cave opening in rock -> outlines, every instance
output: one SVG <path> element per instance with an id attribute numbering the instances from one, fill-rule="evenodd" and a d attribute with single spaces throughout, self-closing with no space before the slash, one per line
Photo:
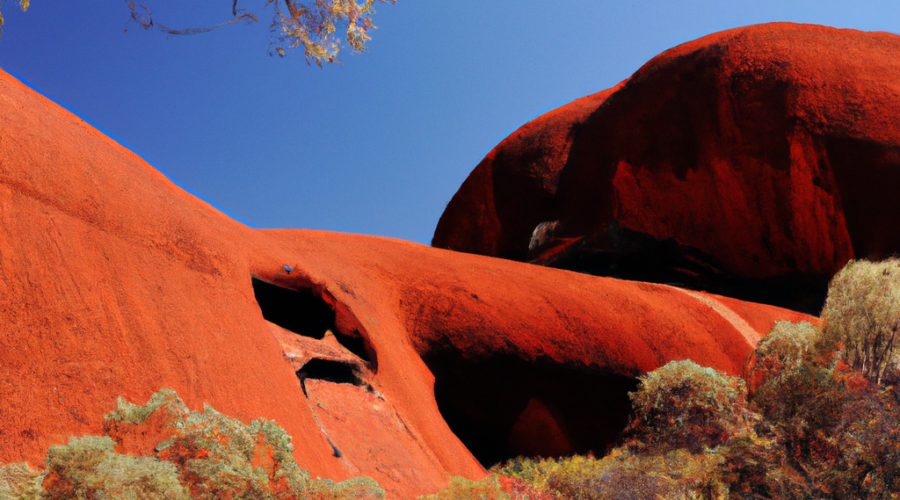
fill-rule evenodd
<path id="1" fill-rule="evenodd" d="M 297 377 L 302 381 L 308 379 L 322 380 L 335 383 L 341 383 L 361 386 L 362 382 L 358 375 L 356 368 L 352 365 L 347 363 L 337 361 L 322 359 L 312 359 L 296 372 Z"/>
<path id="2" fill-rule="evenodd" d="M 638 381 L 634 378 L 588 370 L 546 361 L 528 361 L 509 355 L 495 355 L 481 359 L 470 359 L 451 349 L 426 354 L 423 358 L 435 377 L 435 398 L 441 413 L 450 428 L 485 467 L 519 456 L 536 457 L 557 457 L 591 452 L 596 456 L 602 456 L 619 441 L 632 412 L 628 393 L 636 390 Z"/>
<path id="3" fill-rule="evenodd" d="M 371 361 L 366 346 L 366 342 L 365 340 L 358 331 L 354 330 L 352 335 L 346 335 L 336 330 L 333 330 L 336 339 L 343 347 L 363 360 L 370 363 Z"/>
<path id="4" fill-rule="evenodd" d="M 331 306 L 311 289 L 296 290 L 280 287 L 255 278 L 251 278 L 255 297 L 264 317 L 268 321 L 300 335 L 317 339 L 322 339 L 328 330 L 335 331 L 335 312 Z"/>
<path id="5" fill-rule="evenodd" d="M 261 310 L 264 319 L 300 335 L 316 339 L 323 339 L 327 331 L 331 331 L 342 346 L 352 353 L 368 363 L 372 361 L 368 353 L 365 339 L 355 328 L 351 335 L 341 331 L 336 327 L 336 314 L 334 308 L 318 294 L 311 289 L 296 290 L 282 287 L 268 283 L 252 276 L 252 284 L 256 300 Z"/>

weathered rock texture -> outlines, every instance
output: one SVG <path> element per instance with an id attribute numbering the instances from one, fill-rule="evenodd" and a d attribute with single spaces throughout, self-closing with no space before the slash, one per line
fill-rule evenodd
<path id="1" fill-rule="evenodd" d="M 852 257 L 882 258 L 900 250 L 900 109 L 900 39 L 897 35 L 782 23 L 733 29 L 683 44 L 659 55 L 617 87 L 577 101 L 537 118 L 500 143 L 473 171 L 446 208 L 435 233 L 433 246 L 645 281 L 679 283 L 717 293 L 818 311 L 830 277 Z"/>
<path id="2" fill-rule="evenodd" d="M 183 191 L 131 152 L 4 73 L 0 76 L 0 462 L 27 460 L 38 466 L 49 445 L 65 442 L 70 435 L 101 434 L 101 417 L 113 408 L 118 395 L 140 404 L 161 387 L 173 388 L 195 410 L 205 403 L 245 421 L 260 417 L 273 419 L 293 436 L 297 461 L 315 475 L 340 479 L 356 475 L 370 475 L 397 498 L 438 490 L 453 474 L 474 478 L 485 474 L 481 464 L 520 453 L 544 454 L 603 449 L 623 425 L 635 376 L 674 359 L 689 358 L 735 375 L 760 335 L 778 319 L 802 319 L 806 316 L 772 307 L 736 302 L 659 285 L 618 281 L 381 238 L 313 231 L 248 229 Z"/>

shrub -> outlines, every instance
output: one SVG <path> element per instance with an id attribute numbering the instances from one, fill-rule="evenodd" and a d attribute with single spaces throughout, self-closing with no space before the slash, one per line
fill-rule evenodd
<path id="1" fill-rule="evenodd" d="M 491 470 L 492 473 L 500 477 L 507 477 L 517 479 L 522 481 L 541 491 L 549 491 L 547 484 L 552 473 L 561 467 L 560 462 L 565 459 L 533 459 L 522 457 L 516 457 L 504 463 L 495 465 Z"/>
<path id="2" fill-rule="evenodd" d="M 663 498 L 667 499 L 692 498 L 723 498 L 727 493 L 727 487 L 719 481 L 717 470 L 723 459 L 714 453 L 693 454 L 685 450 L 677 450 L 662 454 L 643 455 L 620 448 L 613 451 L 609 456 L 598 459 L 591 456 L 575 456 L 566 458 L 537 460 L 517 459 L 493 470 L 495 474 L 520 480 L 529 484 L 545 498 L 590 500 Z"/>
<path id="3" fill-rule="evenodd" d="M 322 479 L 314 480 L 293 461 L 291 437 L 274 422 L 260 419 L 246 425 L 205 405 L 202 412 L 191 412 L 173 391 L 165 389 L 153 395 L 145 406 L 134 405 L 120 398 L 118 408 L 105 417 L 105 427 L 110 434 L 126 437 L 142 433 L 136 429 L 150 425 L 165 429 L 149 429 L 162 440 L 154 447 L 157 457 L 177 466 L 180 479 L 188 488 L 193 499 L 239 498 L 268 499 L 294 498 L 298 493 L 308 498 L 331 499 L 381 498 L 383 492 L 371 478 L 357 478 L 339 483 Z"/>
<path id="4" fill-rule="evenodd" d="M 108 437 L 87 436 L 82 438 L 72 438 L 67 445 L 51 446 L 48 451 L 47 465 L 48 473 L 43 482 L 46 499 L 88 499 L 101 498 L 161 500 L 168 499 L 177 500 L 188 499 L 187 490 L 178 482 L 178 473 L 174 464 L 149 457 L 132 457 L 115 453 L 113 440 Z"/>
<path id="5" fill-rule="evenodd" d="M 664 452 L 683 448 L 695 453 L 725 444 L 730 438 L 750 432 L 754 417 L 747 407 L 745 397 L 745 384 L 742 379 L 722 374 L 710 368 L 704 368 L 689 360 L 670 362 L 664 366 L 641 377 L 637 392 L 631 394 L 635 415 L 625 432 L 632 447 L 646 447 L 647 451 Z"/>
<path id="6" fill-rule="evenodd" d="M 367 477 L 356 477 L 336 483 L 327 479 L 319 479 L 309 482 L 296 498 L 306 500 L 370 500 L 383 498 L 384 492 L 375 481 Z M 287 498 L 295 498 L 292 495 Z"/>
<path id="7" fill-rule="evenodd" d="M 557 492 L 537 487 L 520 478 L 500 475 L 496 476 L 500 484 L 502 490 L 510 496 L 512 500 L 564 500 L 564 498 Z"/>
<path id="8" fill-rule="evenodd" d="M 604 458 L 574 457 L 551 460 L 514 459 L 492 472 L 524 484 L 552 498 L 590 499 L 669 498 L 801 499 L 852 498 L 900 498 L 900 410 L 895 387 L 880 387 L 876 379 L 841 361 L 855 359 L 843 352 L 846 342 L 829 337 L 815 324 L 780 322 L 759 344 L 748 366 L 749 375 L 760 383 L 747 404 L 741 381 L 687 361 L 673 362 L 642 377 L 638 391 L 632 395 L 634 417 L 627 429 L 627 441 Z"/>
<path id="9" fill-rule="evenodd" d="M 492 476 L 479 481 L 474 481 L 459 477 L 455 477 L 451 478 L 450 485 L 446 488 L 434 494 L 422 496 L 419 500 L 510 500 L 510 495 L 504 492 L 498 479 Z"/>
<path id="10" fill-rule="evenodd" d="M 894 361 L 894 347 L 897 334 L 900 329 L 900 260 L 894 258 L 879 262 L 871 262 L 863 260 L 851 261 L 833 278 L 829 286 L 828 295 L 823 313 L 825 338 L 831 342 L 842 347 L 847 363 L 867 377 L 880 383 L 887 369 Z"/>
<path id="11" fill-rule="evenodd" d="M 761 339 L 755 351 L 755 367 L 771 372 L 775 372 L 787 367 L 795 367 L 804 364 L 812 364 L 817 360 L 822 339 L 822 331 L 816 326 L 806 321 L 798 323 L 793 323 L 786 321 L 777 321 L 775 326 L 765 337 Z"/>
<path id="12" fill-rule="evenodd" d="M 797 367 L 805 364 L 810 365 L 818 363 L 822 360 L 823 334 L 820 328 L 808 322 L 793 323 L 786 321 L 778 321 L 773 329 L 764 337 L 760 341 L 756 349 L 747 359 L 744 370 L 744 377 L 749 384 L 749 391 L 751 395 L 756 392 L 758 388 L 770 378 L 789 368 Z"/>
<path id="13" fill-rule="evenodd" d="M 752 408 L 763 415 L 758 431 L 768 436 L 764 444 L 733 441 L 725 455 L 733 496 L 744 494 L 776 498 L 895 498 L 900 491 L 900 451 L 896 444 L 900 439 L 900 408 L 894 395 L 840 360 L 849 357 L 841 351 L 836 359 L 833 352 L 844 342 L 828 337 L 809 324 L 780 323 L 760 343 L 756 351 L 756 367 L 766 372 L 766 378 L 752 396 Z"/>
<path id="14" fill-rule="evenodd" d="M 207 406 L 200 412 L 191 412 L 174 391 L 165 389 L 153 395 L 146 405 L 134 405 L 120 398 L 117 408 L 104 418 L 104 428 L 109 435 L 72 438 L 68 444 L 48 448 L 47 473 L 37 473 L 21 463 L 0 467 L 0 498 L 14 498 L 18 500 L 91 499 L 143 500 L 218 499 L 288 500 L 301 498 L 313 500 L 347 500 L 380 499 L 385 494 L 372 479 L 361 477 L 337 483 L 324 479 L 313 479 L 294 462 L 290 436 L 274 422 L 260 419 L 246 425 Z M 155 440 L 151 456 L 132 456 L 115 452 L 116 442 L 110 435 L 129 441 L 134 449 L 139 449 L 135 442 L 145 439 Z"/>
<path id="15" fill-rule="evenodd" d="M 821 466 L 813 470 L 818 472 L 814 480 L 823 484 L 839 498 L 897 498 L 900 493 L 900 409 L 893 398 L 870 385 L 848 390 L 842 421 L 833 436 L 836 446 L 841 452 L 830 462 L 814 457 Z"/>
<path id="16" fill-rule="evenodd" d="M 841 421 L 846 393 L 841 382 L 834 378 L 833 369 L 807 365 L 802 365 L 785 369 L 769 379 L 753 395 L 754 409 L 760 412 L 767 421 L 781 432 L 780 440 L 790 447 L 799 446 L 798 453 L 806 452 L 818 433 L 827 437 Z"/>
<path id="17" fill-rule="evenodd" d="M 26 463 L 11 463 L 13 464 L 0 465 L 0 499 L 19 500 L 39 500 L 42 491 L 41 483 L 46 473 L 44 473 L 32 470 Z"/>

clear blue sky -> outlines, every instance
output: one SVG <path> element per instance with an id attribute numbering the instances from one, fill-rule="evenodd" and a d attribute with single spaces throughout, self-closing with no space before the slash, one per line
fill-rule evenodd
<path id="1" fill-rule="evenodd" d="M 299 227 L 390 236 L 428 244 L 446 203 L 479 160 L 511 131 L 544 111 L 618 83 L 659 51 L 718 30 L 770 21 L 806 22 L 868 30 L 900 32 L 900 0 L 807 0 L 646 0 L 624 1 L 588 0 L 399 0 L 396 5 L 382 5 L 373 19 L 378 27 L 366 55 L 343 54 L 343 66 L 308 67 L 299 52 L 282 59 L 268 56 L 268 16 L 263 10 L 264 0 L 246 0 L 240 5 L 263 16 L 257 26 L 236 25 L 207 34 L 179 37 L 143 31 L 127 23 L 129 13 L 124 0 L 33 0 L 31 9 L 23 15 L 14 1 L 2 1 L 2 11 L 7 21 L 0 44 L 0 65 L 118 138 L 186 188 L 254 227 Z M 230 17 L 230 2 L 223 0 L 145 0 L 158 21 L 173 28 L 216 24 Z"/>

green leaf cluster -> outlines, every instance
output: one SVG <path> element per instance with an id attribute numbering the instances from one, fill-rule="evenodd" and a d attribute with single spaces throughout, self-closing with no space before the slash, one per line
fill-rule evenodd
<path id="1" fill-rule="evenodd" d="M 293 460 L 291 437 L 274 422 L 262 419 L 246 424 L 218 412 L 207 404 L 201 412 L 190 411 L 173 390 L 163 389 L 152 396 L 146 405 L 135 405 L 121 398 L 116 409 L 104 417 L 104 428 L 108 435 L 73 438 L 65 445 L 49 447 L 45 470 L 33 471 L 24 464 L 13 464 L 0 467 L 0 498 L 20 500 L 104 499 L 129 500 L 181 499 L 210 500 L 224 498 L 239 499 L 282 500 L 309 498 L 324 500 L 381 499 L 385 493 L 372 479 L 360 477 L 338 483 L 325 479 L 314 479 Z M 133 456 L 118 452 L 112 435 L 126 442 L 137 437 L 158 436 L 152 456 Z"/>
<path id="2" fill-rule="evenodd" d="M 726 375 L 688 360 L 670 362 L 660 368 L 640 377 L 640 387 L 631 396 L 635 415 L 626 431 L 631 448 L 640 448 L 663 453 L 679 449 L 686 449 L 694 453 L 722 445 L 733 437 L 749 433 L 754 415 L 748 410 L 745 398 L 745 384 L 742 379 Z"/>
<path id="3" fill-rule="evenodd" d="M 23 12 L 28 10 L 27 9 L 29 8 L 30 4 L 30 0 L 19 0 L 19 5 Z M 4 23 L 4 19 L 2 15 L 2 12 L 0 12 L 0 37 L 2 37 L 2 27 Z"/>
<path id="4" fill-rule="evenodd" d="M 188 491 L 178 480 L 178 470 L 174 464 L 151 457 L 135 457 L 119 454 L 114 451 L 115 442 L 107 436 L 87 436 L 80 438 L 72 438 L 67 445 L 51 446 L 48 451 L 47 465 L 48 473 L 43 482 L 44 494 L 41 498 L 49 500 L 87 500 L 99 498 L 162 500 L 189 500 Z"/>
<path id="5" fill-rule="evenodd" d="M 894 347 L 900 328 L 900 259 L 893 258 L 880 262 L 871 262 L 864 260 L 850 261 L 831 281 L 823 314 L 825 339 L 842 349 L 846 363 L 865 376 L 879 383 L 889 369 L 896 368 L 897 364 Z"/>
<path id="6" fill-rule="evenodd" d="M 274 52 L 283 57 L 286 49 L 303 47 L 307 63 L 314 62 L 321 67 L 323 62 L 330 63 L 337 62 L 337 58 L 342 42 L 346 41 L 350 48 L 358 53 L 364 51 L 366 42 L 370 40 L 369 32 L 375 28 L 370 16 L 375 12 L 373 3 L 395 0 L 364 0 L 360 2 L 353 0 L 315 0 L 308 2 L 299 2 L 295 0 L 267 0 L 267 6 L 274 6 L 276 14 L 272 24 L 272 30 L 274 37 Z M 343 37 L 335 34 L 343 30 Z"/>
<path id="7" fill-rule="evenodd" d="M 369 33 L 376 28 L 371 19 L 375 3 L 395 2 L 395 0 L 311 0 L 307 1 L 289 0 L 266 0 L 265 7 L 275 10 L 271 26 L 271 42 L 272 52 L 284 58 L 287 50 L 302 47 L 307 63 L 315 62 L 320 68 L 323 63 L 339 63 L 338 54 L 345 42 L 356 54 L 365 51 L 367 42 L 371 39 Z M 131 12 L 130 20 L 144 29 L 157 29 L 169 35 L 187 35 L 207 32 L 242 21 L 250 23 L 258 22 L 258 16 L 238 8 L 238 0 L 232 0 L 231 7 L 233 18 L 215 26 L 183 29 L 172 29 L 157 22 L 146 5 L 129 0 L 127 4 Z M 28 9 L 31 0 L 18 0 L 23 12 Z M 0 13 L 0 36 L 4 21 Z"/>
<path id="8" fill-rule="evenodd" d="M 510 495 L 504 492 L 499 481 L 496 477 L 490 476 L 482 480 L 476 481 L 470 480 L 460 477 L 455 477 L 451 478 L 450 485 L 446 488 L 434 494 L 419 497 L 419 500 L 510 500 Z"/>

